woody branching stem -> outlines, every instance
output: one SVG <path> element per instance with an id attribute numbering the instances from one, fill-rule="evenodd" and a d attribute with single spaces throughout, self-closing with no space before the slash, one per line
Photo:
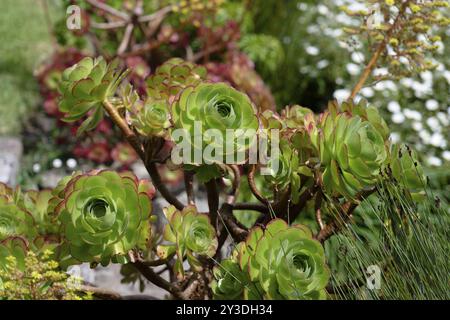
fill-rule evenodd
<path id="1" fill-rule="evenodd" d="M 176 298 L 182 300 L 183 296 L 182 291 L 176 286 L 172 284 L 158 275 L 149 267 L 142 261 L 137 260 L 132 264 L 146 279 L 154 284 L 159 287 L 169 292 Z"/>
<path id="2" fill-rule="evenodd" d="M 103 103 L 104 108 L 109 115 L 111 119 L 121 130 L 127 140 L 130 144 L 135 150 L 141 159 L 142 159 L 155 187 L 168 202 L 173 205 L 180 210 L 184 208 L 184 206 L 167 188 L 162 181 L 158 171 L 157 170 L 155 163 L 145 161 L 146 157 L 141 143 L 136 135 L 130 128 L 124 119 L 120 115 L 114 106 L 106 99 Z"/>
<path id="3" fill-rule="evenodd" d="M 217 188 L 217 184 L 215 179 L 212 179 L 205 183 L 208 201 L 209 213 L 212 225 L 216 227 L 217 225 L 217 217 L 219 206 L 219 193 Z"/>
<path id="4" fill-rule="evenodd" d="M 229 166 L 233 173 L 233 178 L 232 189 L 228 195 L 227 198 L 227 203 L 233 204 L 236 200 L 236 195 L 238 194 L 240 186 L 241 177 L 239 167 L 236 165 L 231 165 Z"/>
<path id="5" fill-rule="evenodd" d="M 250 189 L 254 195 L 258 200 L 264 204 L 268 205 L 270 203 L 269 202 L 259 191 L 256 186 L 255 180 L 254 177 L 256 170 L 256 165 L 252 165 L 249 172 L 247 176 Z"/>
<path id="6" fill-rule="evenodd" d="M 330 237 L 334 234 L 340 231 L 345 224 L 347 222 L 351 219 L 353 212 L 358 206 L 360 202 L 364 200 L 377 190 L 375 188 L 359 193 L 354 201 L 348 201 L 341 206 L 342 213 L 331 222 L 323 227 L 316 236 L 316 239 L 323 243 Z"/>
<path id="7" fill-rule="evenodd" d="M 193 184 L 193 173 L 189 171 L 184 171 L 184 179 L 186 192 L 187 196 L 187 200 L 189 205 L 195 205 L 194 185 Z"/>

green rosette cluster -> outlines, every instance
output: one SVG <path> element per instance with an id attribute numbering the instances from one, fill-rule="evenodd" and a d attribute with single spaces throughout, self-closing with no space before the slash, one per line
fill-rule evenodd
<path id="1" fill-rule="evenodd" d="M 117 60 L 109 64 L 101 57 L 95 59 L 87 57 L 63 72 L 60 90 L 62 95 L 59 106 L 60 111 L 66 114 L 64 121 L 71 122 L 77 121 L 88 115 L 88 118 L 83 122 L 78 131 L 78 134 L 95 128 L 102 119 L 104 114 L 102 105 L 105 100 L 113 96 L 118 86 L 122 80 L 128 73 L 126 72 L 122 73 L 118 68 L 118 62 Z"/>
<path id="2" fill-rule="evenodd" d="M 19 199 L 20 195 L 3 185 L 0 195 L 0 242 L 8 238 L 18 236 L 24 236 L 30 238 L 36 236 L 35 222 L 31 213 L 17 203 Z"/>
<path id="3" fill-rule="evenodd" d="M 169 138 L 169 133 L 168 129 L 171 127 L 170 116 L 170 105 L 183 89 L 189 86 L 196 86 L 206 79 L 206 68 L 194 64 L 183 60 L 179 58 L 172 58 L 167 61 L 156 69 L 155 73 L 148 77 L 147 82 L 147 93 L 148 99 L 144 102 L 134 100 L 134 103 L 124 103 L 128 105 L 130 121 L 140 134 L 144 136 L 156 136 L 165 138 Z M 124 96 L 130 96 L 131 89 L 129 93 Z"/>
<path id="4" fill-rule="evenodd" d="M 25 238 L 18 236 L 13 237 L 9 237 L 1 241 L 0 242 L 0 271 L 9 272 L 8 267 L 9 263 L 13 258 L 16 263 L 17 268 L 20 270 L 25 270 L 25 259 L 29 246 L 28 242 Z M 0 278 L 0 284 L 1 282 L 1 276 Z"/>
<path id="5" fill-rule="evenodd" d="M 280 151 L 277 157 L 273 155 L 268 162 L 267 166 L 269 170 L 270 174 L 264 175 L 264 178 L 272 187 L 280 192 L 287 190 L 290 185 L 291 190 L 296 191 L 300 188 L 300 176 L 298 171 L 299 167 L 299 158 L 297 152 L 286 140 L 280 140 Z M 298 194 L 295 192 L 290 192 L 294 196 L 292 200 L 296 203 Z M 277 160 L 277 163 L 272 163 Z"/>
<path id="6" fill-rule="evenodd" d="M 55 189 L 53 203 L 57 202 L 55 211 L 62 225 L 64 239 L 62 247 L 67 254 L 78 262 L 100 263 L 105 266 L 111 261 L 115 263 L 127 263 L 129 251 L 136 248 L 145 249 L 150 236 L 150 216 L 152 208 L 151 201 L 147 193 L 147 183 L 143 184 L 131 173 L 119 173 L 112 171 L 92 171 L 85 174 L 76 174 L 72 176 L 63 189 L 59 186 Z"/>
<path id="7" fill-rule="evenodd" d="M 24 193 L 20 201 L 21 206 L 24 208 L 33 216 L 35 224 L 36 231 L 41 235 L 47 237 L 51 235 L 58 235 L 59 223 L 53 219 L 53 215 L 48 210 L 48 205 L 49 201 L 52 197 L 52 190 L 43 190 L 39 191 L 31 190 Z"/>
<path id="8" fill-rule="evenodd" d="M 208 165 L 226 163 L 227 158 L 235 162 L 245 162 L 245 153 L 255 141 L 259 123 L 255 110 L 248 96 L 223 83 L 203 83 L 195 87 L 189 87 L 184 90 L 172 106 L 172 118 L 176 129 L 184 129 L 189 143 L 192 147 L 191 157 L 184 157 L 185 164 L 200 165 L 204 164 Z M 202 163 L 197 163 L 194 158 L 195 150 L 200 150 L 202 156 Z M 227 137 L 227 129 L 232 129 Z M 202 139 L 197 139 L 200 134 Z"/>
<path id="9" fill-rule="evenodd" d="M 304 299 L 326 299 L 326 293 L 325 289 L 330 277 L 330 273 L 326 264 L 324 250 L 321 244 L 313 239 L 311 231 L 304 226 L 300 225 L 289 226 L 286 222 L 280 219 L 274 219 L 269 223 L 264 231 L 259 227 L 254 228 L 250 233 L 247 239 L 239 248 L 239 261 L 241 270 L 247 270 L 251 281 L 257 282 L 262 290 L 262 294 L 265 299 L 287 299 L 291 300 Z"/>
<path id="10" fill-rule="evenodd" d="M 422 167 L 418 161 L 417 154 L 406 145 L 396 144 L 392 146 L 390 167 L 393 175 L 395 179 L 405 187 L 411 191 L 423 190 L 426 184 L 427 180 Z"/>
<path id="11" fill-rule="evenodd" d="M 155 101 L 170 101 L 184 89 L 190 86 L 196 86 L 206 79 L 207 72 L 205 67 L 197 65 L 179 58 L 172 58 L 167 61 L 156 69 L 154 74 L 147 78 L 147 95 Z"/>
<path id="12" fill-rule="evenodd" d="M 314 128 L 315 122 L 314 115 L 312 111 L 306 108 L 296 105 L 284 108 L 280 116 L 272 115 L 266 111 L 262 115 L 262 121 L 266 129 L 279 129 L 279 153 L 271 154 L 267 167 L 270 171 L 270 174 L 266 174 L 264 178 L 273 188 L 279 192 L 286 192 L 290 187 L 290 198 L 293 203 L 298 203 L 301 190 L 301 186 L 309 186 L 311 178 L 313 177 L 313 167 L 317 157 L 317 152 L 311 141 L 310 131 Z M 273 165 L 276 160 L 278 166 L 278 170 L 273 169 L 277 167 Z M 270 139 L 273 139 L 274 134 L 269 132 Z"/>
<path id="13" fill-rule="evenodd" d="M 213 273 L 214 279 L 210 285 L 215 300 L 255 300 L 259 299 L 261 290 L 256 283 L 251 282 L 247 272 L 242 271 L 236 259 L 225 259 L 213 268 Z"/>
<path id="14" fill-rule="evenodd" d="M 281 116 L 284 122 L 286 127 L 290 129 L 297 130 L 302 129 L 308 121 L 310 119 L 314 117 L 314 113 L 310 109 L 297 105 L 292 105 L 294 106 L 287 107 L 282 111 Z"/>
<path id="15" fill-rule="evenodd" d="M 319 153 L 320 162 L 324 169 L 322 177 L 324 188 L 329 195 L 342 195 L 348 198 L 352 198 L 359 192 L 376 184 L 383 166 L 389 160 L 388 145 L 388 132 L 383 121 L 374 107 L 365 108 L 362 104 L 355 106 L 351 103 L 342 104 L 342 112 L 332 105 L 328 106 L 330 110 L 322 115 L 319 126 L 319 133 L 315 142 Z"/>
<path id="16" fill-rule="evenodd" d="M 196 206 L 187 206 L 181 211 L 177 210 L 173 205 L 164 209 L 164 213 L 168 221 L 164 229 L 163 237 L 165 241 L 169 242 L 172 244 L 158 246 L 157 251 L 160 258 L 164 259 L 176 253 L 177 259 L 174 266 L 174 271 L 180 279 L 184 278 L 183 259 L 186 257 L 193 271 L 202 271 L 201 263 L 198 258 L 201 256 L 206 257 L 212 257 L 216 253 L 218 242 L 215 230 L 211 223 L 208 215 L 197 212 Z"/>
<path id="17" fill-rule="evenodd" d="M 138 108 L 138 111 L 133 113 L 131 117 L 132 124 L 141 135 L 147 137 L 157 136 L 158 137 L 168 137 L 169 132 L 168 130 L 171 126 L 170 118 L 170 114 L 167 102 L 163 101 L 153 101 L 152 99 L 148 99 L 143 105 Z"/>

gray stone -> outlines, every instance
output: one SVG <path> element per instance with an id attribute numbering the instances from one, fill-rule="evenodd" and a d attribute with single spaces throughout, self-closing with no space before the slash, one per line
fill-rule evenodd
<path id="1" fill-rule="evenodd" d="M 10 186 L 15 186 L 17 182 L 17 177 L 19 170 L 23 147 L 20 139 L 15 137 L 0 137 L 0 182 L 7 184 Z"/>

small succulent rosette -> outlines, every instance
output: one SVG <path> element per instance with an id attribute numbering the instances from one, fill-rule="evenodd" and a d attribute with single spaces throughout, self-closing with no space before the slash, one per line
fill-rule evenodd
<path id="1" fill-rule="evenodd" d="M 22 206 L 20 204 L 21 195 L 18 189 L 15 192 L 4 185 L 0 184 L 0 242 L 10 237 L 19 236 L 30 238 L 36 237 L 37 233 L 35 226 L 35 220 L 32 214 Z"/>
<path id="2" fill-rule="evenodd" d="M 423 195 L 427 180 L 422 167 L 415 152 L 405 145 L 397 144 L 393 144 L 391 152 L 391 161 L 389 165 L 393 177 L 405 188 L 412 192 L 412 195 L 418 199 Z"/>
<path id="3" fill-rule="evenodd" d="M 63 72 L 60 89 L 61 93 L 61 98 L 59 106 L 59 110 L 65 114 L 64 121 L 71 122 L 77 121 L 88 115 L 88 117 L 83 123 L 78 130 L 78 134 L 94 129 L 101 121 L 104 115 L 102 104 L 107 99 L 114 96 L 118 86 L 128 73 L 127 71 L 122 73 L 118 67 L 118 59 L 109 64 L 101 57 L 95 59 L 87 57 Z"/>
<path id="4" fill-rule="evenodd" d="M 263 291 L 263 298 L 268 299 L 287 299 L 292 300 L 303 299 L 326 299 L 326 293 L 325 289 L 330 277 L 330 273 L 326 264 L 324 250 L 322 246 L 317 240 L 313 239 L 311 231 L 302 225 L 289 226 L 286 222 L 280 219 L 273 219 L 266 227 L 264 231 L 259 227 L 254 228 L 250 233 L 247 239 L 239 248 L 239 263 L 242 270 L 247 270 L 251 281 L 258 282 Z"/>
<path id="5" fill-rule="evenodd" d="M 187 206 L 181 211 L 177 210 L 173 205 L 164 209 L 164 213 L 167 219 L 167 223 L 164 229 L 163 237 L 165 241 L 171 243 L 157 246 L 157 253 L 162 260 L 176 254 L 177 258 L 174 267 L 174 271 L 180 280 L 184 278 L 184 272 L 183 261 L 185 257 L 193 271 L 201 271 L 202 267 L 200 259 L 202 257 L 206 258 L 213 257 L 217 250 L 218 242 L 215 230 L 211 223 L 208 215 L 202 213 L 198 213 L 195 206 Z"/>
<path id="6" fill-rule="evenodd" d="M 115 263 L 128 263 L 130 250 L 137 249 L 145 250 L 149 241 L 151 228 L 150 226 L 152 206 L 148 191 L 148 184 L 144 181 L 140 181 L 131 173 L 119 173 L 112 171 L 92 171 L 86 174 L 76 173 L 54 190 L 54 197 L 51 201 L 57 215 L 62 226 L 63 242 L 61 250 L 76 262 L 100 263 L 105 266 L 111 261 Z M 68 257 L 61 257 L 62 260 Z"/>
<path id="7" fill-rule="evenodd" d="M 388 145 L 388 131 L 385 124 L 374 107 L 366 107 L 362 103 L 355 106 L 351 101 L 342 105 L 339 111 L 337 104 L 330 104 L 328 111 L 322 115 L 319 125 L 319 133 L 316 141 L 316 146 L 319 151 L 319 156 L 323 171 L 322 179 L 324 187 L 327 193 L 332 196 L 341 195 L 351 199 L 359 192 L 374 185 L 379 181 L 380 171 L 389 160 Z"/>
<path id="8" fill-rule="evenodd" d="M 13 236 L 3 239 L 0 243 L 0 271 L 9 272 L 8 267 L 13 261 L 18 270 L 25 270 L 25 258 L 29 249 L 29 242 L 24 238 L 20 236 Z M 1 276 L 0 278 L 0 284 L 1 282 Z"/>
<path id="9" fill-rule="evenodd" d="M 179 58 L 171 58 L 156 69 L 154 74 L 147 78 L 147 96 L 152 97 L 152 99 L 166 101 L 170 104 L 176 96 L 187 87 L 194 87 L 196 86 L 206 79 L 207 72 L 205 67 L 197 65 Z"/>

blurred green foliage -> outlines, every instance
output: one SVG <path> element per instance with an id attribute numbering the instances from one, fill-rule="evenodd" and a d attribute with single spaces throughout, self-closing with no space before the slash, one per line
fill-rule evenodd
<path id="1" fill-rule="evenodd" d="M 42 6 L 39 1 L 34 1 L 32 7 L 29 0 L 2 0 L 0 14 L 0 38 L 2 42 L 0 49 L 0 115 L 0 135 L 18 133 L 21 129 L 21 122 L 31 108 L 36 105 L 39 100 L 38 88 L 32 72 L 42 60 L 44 56 L 52 51 L 51 42 Z"/>

